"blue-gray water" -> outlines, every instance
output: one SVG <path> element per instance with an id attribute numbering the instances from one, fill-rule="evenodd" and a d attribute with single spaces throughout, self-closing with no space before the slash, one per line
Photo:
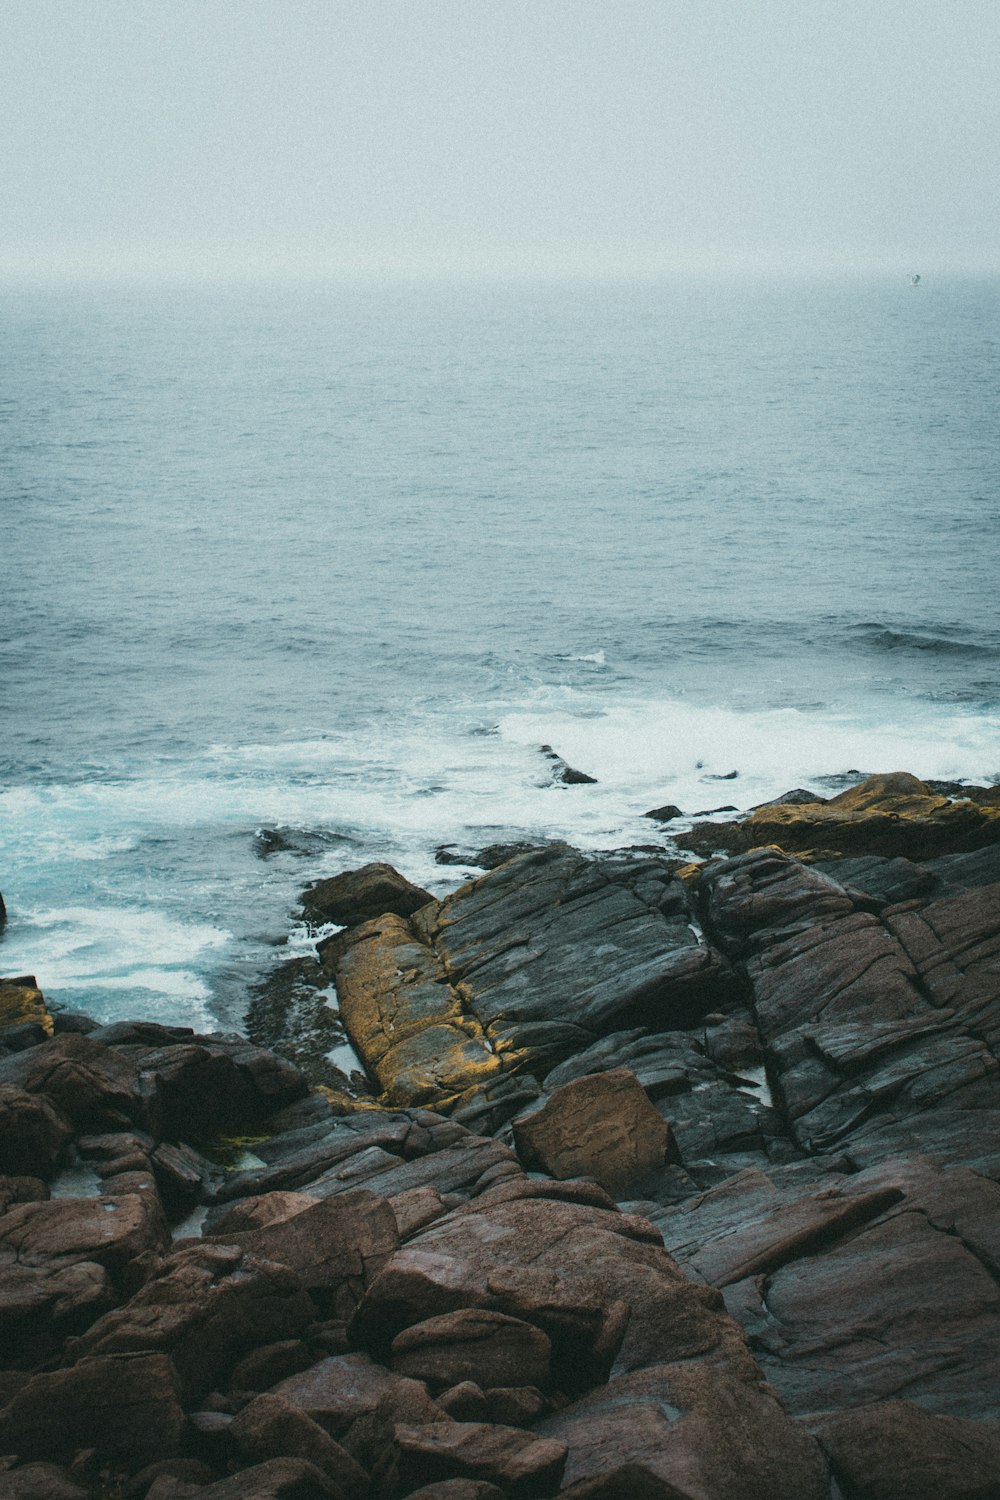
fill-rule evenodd
<path id="1" fill-rule="evenodd" d="M 896 277 L 867 281 L 571 287 L 4 291 L 2 295 L 0 885 L 10 910 L 0 972 L 34 971 L 51 996 L 106 1016 L 137 1012 L 201 1024 L 238 1019 L 249 979 L 288 950 L 270 944 L 287 930 L 296 892 L 309 877 L 382 856 L 440 890 L 462 873 L 433 864 L 438 843 L 475 847 L 507 836 L 560 835 L 594 849 L 650 839 L 644 809 L 670 800 L 690 811 L 732 800 L 742 806 L 848 768 L 979 779 L 1000 777 L 1000 621 L 997 617 L 1000 281 Z M 330 836 L 315 857 L 259 856 L 258 827 L 319 831 Z M 540 742 L 600 778 L 596 787 L 551 785 Z"/>

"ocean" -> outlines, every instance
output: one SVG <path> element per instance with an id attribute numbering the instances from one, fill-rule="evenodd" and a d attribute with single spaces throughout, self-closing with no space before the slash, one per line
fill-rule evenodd
<path id="1" fill-rule="evenodd" d="M 1000 621 L 997 610 L 1000 280 L 872 278 L 489 286 L 147 287 L 0 290 L 0 884 L 10 917 L 0 943 L 0 973 L 35 973 L 47 996 L 105 1019 L 137 1015 L 203 1028 L 238 1027 L 251 986 L 277 962 L 310 948 L 296 898 L 309 879 L 382 858 L 439 894 L 465 879 L 469 867 L 437 864 L 434 853 L 517 839 L 563 838 L 589 851 L 652 843 L 683 850 L 683 822 L 667 833 L 641 815 L 653 806 L 746 808 L 795 786 L 829 793 L 857 774 L 902 769 L 930 778 L 1000 781 Z M 597 780 L 581 786 L 553 782 L 543 743 Z"/>

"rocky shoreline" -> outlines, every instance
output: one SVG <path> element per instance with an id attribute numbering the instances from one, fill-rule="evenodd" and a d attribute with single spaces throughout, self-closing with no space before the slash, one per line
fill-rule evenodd
<path id="1" fill-rule="evenodd" d="M 203 1035 L 142 1020 L 106 1026 L 48 1005 L 28 975 L 0 981 L 0 1497 L 16 1500 L 314 1500 L 542 1500 L 998 1500 L 1000 1477 L 1000 790 L 933 787 L 904 775 L 871 778 L 827 801 L 799 791 L 734 823 L 702 823 L 684 835 L 688 864 L 652 848 L 592 858 L 557 843 L 482 860 L 485 873 L 439 901 L 382 865 L 310 886 L 305 914 L 343 929 L 263 984 L 248 1009 L 247 1036 Z M 348 1040 L 365 1071 L 342 1066 Z"/>

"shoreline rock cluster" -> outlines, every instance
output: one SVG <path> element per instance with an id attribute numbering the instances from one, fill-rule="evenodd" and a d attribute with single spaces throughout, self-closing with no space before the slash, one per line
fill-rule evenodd
<path id="1" fill-rule="evenodd" d="M 897 777 L 871 778 L 844 800 L 786 802 L 691 840 L 707 858 L 687 864 L 650 851 L 589 858 L 559 843 L 518 852 L 439 901 L 382 865 L 311 886 L 304 909 L 343 928 L 259 993 L 243 1035 L 201 1035 L 144 1021 L 105 1026 L 48 1005 L 29 975 L 0 982 L 0 1495 L 15 1500 L 314 1500 L 545 1500 L 991 1500 L 1000 1490 L 1000 808 Z M 346 1034 L 366 1069 L 352 1079 L 328 1060 Z"/>

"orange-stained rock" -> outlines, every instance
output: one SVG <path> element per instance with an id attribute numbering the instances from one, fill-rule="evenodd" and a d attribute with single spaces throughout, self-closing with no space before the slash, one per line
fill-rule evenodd
<path id="1" fill-rule="evenodd" d="M 537 1165 L 558 1179 L 591 1177 L 613 1194 L 624 1198 L 629 1189 L 666 1162 L 670 1144 L 670 1129 L 630 1070 L 621 1068 L 573 1080 L 557 1090 L 541 1104 L 513 1120 L 514 1141 L 523 1162 L 529 1167 Z"/>

